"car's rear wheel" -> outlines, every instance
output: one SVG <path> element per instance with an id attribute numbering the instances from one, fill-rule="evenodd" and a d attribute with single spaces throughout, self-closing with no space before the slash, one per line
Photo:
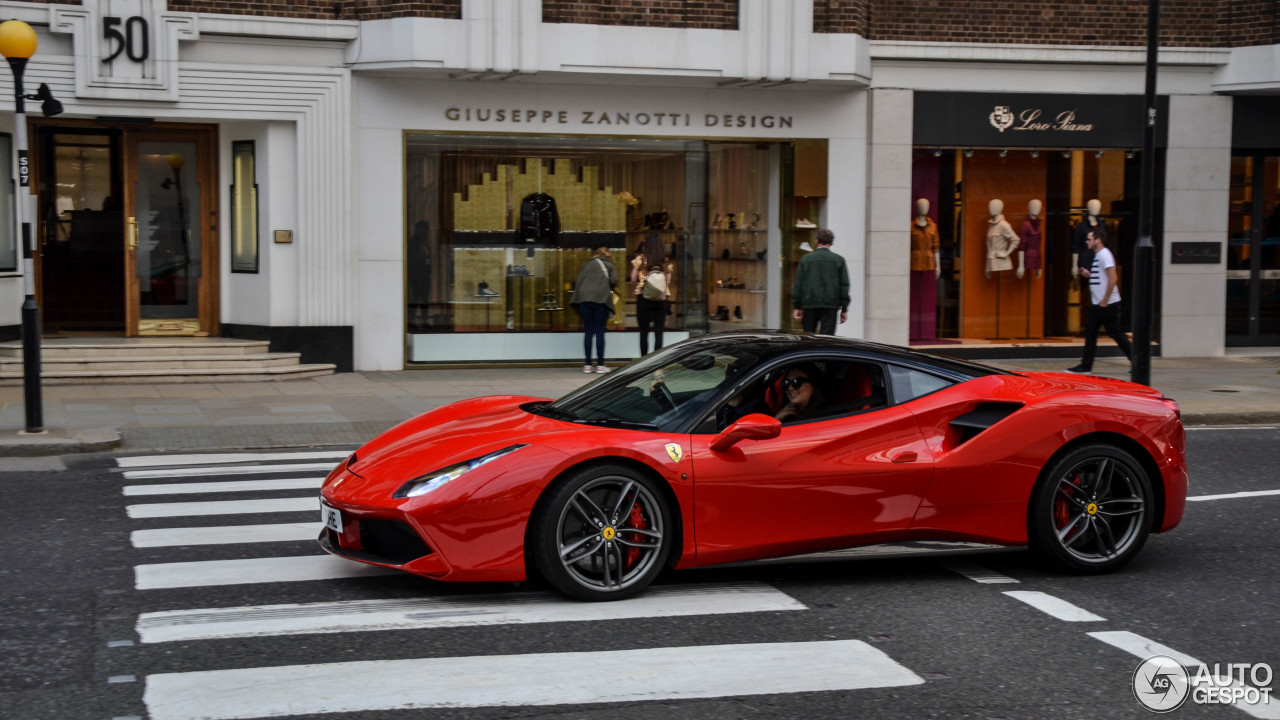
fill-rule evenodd
<path id="1" fill-rule="evenodd" d="M 670 508 L 653 480 L 625 466 L 605 465 L 585 469 L 563 479 L 553 486 L 535 512 L 530 539 L 530 551 L 534 565 L 546 581 L 561 592 L 583 600 L 617 600 L 633 596 L 649 585 L 665 566 L 674 537 Z"/>
<path id="2" fill-rule="evenodd" d="M 1141 549 L 1149 534 L 1153 509 L 1151 484 L 1143 467 L 1130 453 L 1116 446 L 1098 443 L 1081 446 L 1056 459 L 1042 474 L 1033 492 L 1028 511 L 1028 530 L 1031 549 L 1052 568 L 1076 574 L 1097 574 L 1111 571 L 1126 563 Z"/>

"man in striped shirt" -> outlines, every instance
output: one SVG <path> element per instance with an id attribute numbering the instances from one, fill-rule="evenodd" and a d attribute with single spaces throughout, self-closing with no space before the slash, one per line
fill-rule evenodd
<path id="1" fill-rule="evenodd" d="M 1092 371 L 1099 327 L 1104 326 L 1108 335 L 1112 338 L 1127 358 L 1132 359 L 1130 342 L 1120 326 L 1120 298 L 1116 265 L 1113 254 L 1105 245 L 1107 237 L 1105 226 L 1100 223 L 1089 231 L 1086 242 L 1089 249 L 1094 255 L 1091 269 L 1081 271 L 1081 276 L 1088 279 L 1091 299 L 1086 318 L 1084 355 L 1080 364 L 1067 370 L 1071 372 L 1087 373 Z"/>

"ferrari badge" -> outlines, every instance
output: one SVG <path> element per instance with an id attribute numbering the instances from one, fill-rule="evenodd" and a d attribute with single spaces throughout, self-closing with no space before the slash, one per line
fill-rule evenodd
<path id="1" fill-rule="evenodd" d="M 679 463 L 682 460 L 683 454 L 682 446 L 677 443 L 668 443 L 665 448 L 669 456 L 672 458 L 673 462 Z"/>

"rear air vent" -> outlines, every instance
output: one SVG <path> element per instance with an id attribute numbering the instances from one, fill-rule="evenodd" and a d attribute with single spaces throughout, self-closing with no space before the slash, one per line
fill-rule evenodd
<path id="1" fill-rule="evenodd" d="M 980 404 L 970 412 L 955 418 L 949 423 L 956 437 L 951 444 L 953 448 L 966 442 L 1015 412 L 1023 406 L 1019 403 L 989 402 Z"/>

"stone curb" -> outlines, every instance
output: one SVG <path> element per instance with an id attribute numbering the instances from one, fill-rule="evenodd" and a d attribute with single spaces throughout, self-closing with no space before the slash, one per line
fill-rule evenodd
<path id="1" fill-rule="evenodd" d="M 24 457 L 51 456 L 69 454 L 103 452 L 119 449 L 121 442 L 121 436 L 118 430 L 107 428 L 92 428 L 72 431 L 58 430 L 49 430 L 39 435 L 29 435 L 22 433 L 16 433 L 0 437 L 0 457 Z"/>
<path id="2" fill-rule="evenodd" d="M 28 457 L 101 452 L 123 449 L 121 431 L 108 428 L 96 428 L 71 431 L 50 430 L 46 435 L 33 436 L 16 433 L 0 437 L 0 457 Z M 176 452 L 221 450 L 228 451 L 253 449 L 258 450 L 351 445 L 358 445 L 380 433 L 379 426 L 389 426 L 395 423 L 378 421 L 365 428 L 347 426 L 344 432 L 332 433 L 329 437 L 281 438 L 274 442 L 266 438 L 251 443 L 234 441 L 199 446 L 164 443 L 156 447 L 147 447 L 131 441 L 126 450 L 136 452 Z M 1280 411 L 1224 412 L 1183 413 L 1183 424 L 1188 427 L 1270 425 L 1280 425 Z M 316 424 L 326 430 L 333 429 L 333 424 Z M 206 437 L 214 438 L 210 432 Z"/>

